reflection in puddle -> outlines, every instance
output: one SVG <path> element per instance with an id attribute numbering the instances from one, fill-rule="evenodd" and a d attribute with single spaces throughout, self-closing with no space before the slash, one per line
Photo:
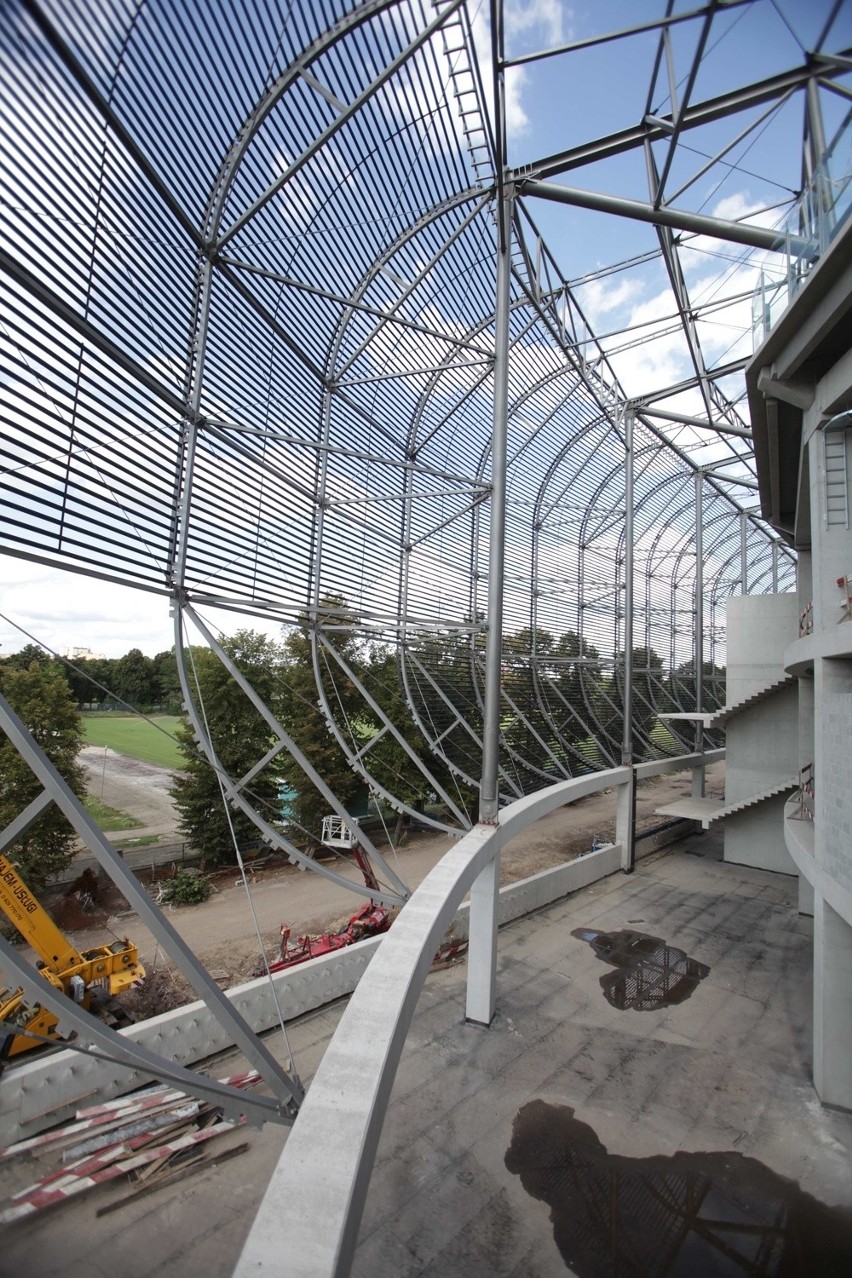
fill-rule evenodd
<path id="1" fill-rule="evenodd" d="M 572 931 L 572 936 L 589 942 L 597 957 L 618 969 L 600 978 L 600 983 L 607 1001 L 618 1009 L 650 1010 L 683 1002 L 692 994 L 698 983 L 708 975 L 710 968 L 686 955 L 684 951 L 667 945 L 663 939 L 632 930 L 625 930 L 610 933 L 580 928 Z"/>
<path id="2" fill-rule="evenodd" d="M 574 1118 L 574 1109 L 535 1101 L 523 1107 L 514 1121 L 512 1142 L 504 1160 L 509 1171 L 519 1176 L 526 1192 L 549 1205 L 556 1244 L 565 1263 L 580 1278 L 662 1278 L 663 1274 L 693 1278 L 724 1278 L 743 1274 L 811 1278 L 846 1278 L 852 1270 L 852 1210 L 826 1207 L 757 1161 L 737 1153 L 689 1153 L 634 1159 L 608 1153 L 590 1126 Z"/>

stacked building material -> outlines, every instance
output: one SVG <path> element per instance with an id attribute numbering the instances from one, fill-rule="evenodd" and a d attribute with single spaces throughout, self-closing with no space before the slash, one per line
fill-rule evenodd
<path id="1" fill-rule="evenodd" d="M 158 1084 L 136 1094 L 78 1111 L 73 1121 L 0 1150 L 0 1162 L 22 1156 L 55 1153 L 57 1166 L 10 1196 L 0 1211 L 0 1224 L 7 1225 L 108 1182 L 124 1177 L 134 1188 L 131 1194 L 101 1207 L 99 1215 L 116 1209 L 128 1201 L 201 1168 L 246 1151 L 247 1144 L 230 1147 L 223 1155 L 206 1157 L 203 1148 L 209 1141 L 234 1130 L 245 1120 L 225 1120 L 219 1107 L 194 1099 L 175 1089 Z M 253 1071 L 230 1076 L 222 1081 L 231 1086 L 246 1089 L 256 1085 L 261 1077 Z"/>

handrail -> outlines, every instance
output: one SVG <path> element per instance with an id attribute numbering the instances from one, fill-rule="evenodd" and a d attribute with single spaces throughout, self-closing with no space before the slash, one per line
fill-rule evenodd
<path id="1" fill-rule="evenodd" d="M 593 793 L 630 782 L 631 768 L 619 767 L 561 782 L 512 803 L 500 812 L 498 826 L 475 826 L 442 858 L 405 905 L 351 998 L 323 1058 L 269 1185 L 234 1273 L 236 1278 L 256 1278 L 287 1273 L 288 1278 L 344 1278 L 350 1271 L 374 1159 L 395 1076 L 415 1008 L 435 953 L 455 912 L 473 882 L 510 839 L 548 812 Z"/>

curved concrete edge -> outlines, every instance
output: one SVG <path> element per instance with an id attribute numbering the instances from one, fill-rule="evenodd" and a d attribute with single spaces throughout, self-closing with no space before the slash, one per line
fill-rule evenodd
<path id="1" fill-rule="evenodd" d="M 569 780 L 522 798 L 501 812 L 498 826 L 478 826 L 451 849 L 420 885 L 401 912 L 350 1001 L 328 1047 L 268 1187 L 235 1271 L 235 1278 L 286 1273 L 289 1278 L 320 1278 L 349 1272 L 381 1130 L 408 1029 L 435 951 L 463 896 L 505 843 L 529 824 L 557 808 L 590 794 L 629 782 L 632 769 L 624 767 Z M 327 1157 L 319 1157 L 320 1151 L 334 1151 Z"/>
<path id="2" fill-rule="evenodd" d="M 12 1143 L 73 1117 L 78 1108 L 122 1095 L 155 1080 L 139 1071 L 67 1049 L 11 1068 L 0 1083 L 0 1143 Z M 356 987 L 383 937 L 365 939 L 356 945 L 316 959 L 273 978 L 283 1018 L 286 1022 L 350 994 Z M 233 1040 L 202 1000 L 120 1030 L 121 1037 L 138 1043 L 168 1060 L 189 1067 L 233 1046 Z M 269 978 L 264 976 L 225 992 L 255 1034 L 275 1029 L 279 1021 Z"/>
<path id="3" fill-rule="evenodd" d="M 798 871 L 831 908 L 852 928 L 852 894 L 821 868 L 814 858 L 815 830 L 812 822 L 795 818 L 793 814 L 797 801 L 794 797 L 786 803 L 784 811 L 784 833 L 786 846 Z"/>
<path id="4" fill-rule="evenodd" d="M 847 658 L 852 656 L 852 624 L 842 621 L 801 637 L 787 647 L 783 656 L 783 666 L 787 674 L 801 676 L 809 672 L 816 658 Z"/>

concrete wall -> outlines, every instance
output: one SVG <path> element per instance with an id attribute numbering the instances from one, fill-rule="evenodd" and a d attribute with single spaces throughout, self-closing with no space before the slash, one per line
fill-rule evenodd
<path id="1" fill-rule="evenodd" d="M 782 794 L 753 807 L 725 818 L 724 851 L 724 861 L 791 875 L 799 873 L 786 845 L 784 830 L 784 807 L 789 794 Z"/>
<path id="2" fill-rule="evenodd" d="M 783 657 L 785 649 L 798 635 L 799 602 L 796 593 L 777 595 L 730 596 L 727 606 L 727 655 L 726 704 L 734 705 L 761 688 L 783 677 Z"/>
<path id="3" fill-rule="evenodd" d="M 847 892 L 852 892 L 852 661 L 821 662 L 822 713 L 820 719 L 820 768 L 816 775 L 817 795 L 824 792 L 825 802 L 819 803 L 820 835 L 818 856 L 825 872 Z"/>
<path id="4" fill-rule="evenodd" d="M 151 1081 L 139 1072 L 86 1058 L 67 1049 L 16 1067 L 6 1075 L 0 1088 L 0 1142 L 7 1143 L 29 1136 L 72 1117 L 79 1107 L 126 1093 Z M 383 939 L 375 937 L 272 977 L 285 1022 L 352 993 Z M 203 1002 L 197 1002 L 121 1031 L 123 1036 L 138 1042 L 168 1059 L 189 1067 L 230 1046 L 230 1039 Z M 620 869 L 622 849 L 617 843 L 502 888 L 499 901 L 499 921 L 505 923 L 534 911 Z M 260 978 L 226 992 L 251 1027 L 260 1034 L 278 1025 L 275 1003 L 267 978 Z M 671 828 L 639 844 L 637 851 L 640 856 L 684 833 Z M 469 906 L 464 903 L 457 912 L 451 931 L 457 939 L 467 938 Z"/>
<path id="5" fill-rule="evenodd" d="M 753 798 L 800 774 L 798 689 L 795 684 L 778 690 L 726 720 L 726 806 Z M 728 647 L 727 705 L 732 705 L 784 678 L 784 651 L 798 634 L 799 601 L 795 594 L 778 595 L 732 596 L 727 609 Z M 797 872 L 785 844 L 783 811 L 786 795 L 782 795 L 725 818 L 724 860 L 788 874 Z"/>
<path id="6" fill-rule="evenodd" d="M 795 684 L 776 691 L 772 695 L 728 719 L 726 725 L 726 740 L 727 758 L 725 789 L 725 805 L 738 802 L 760 793 L 785 780 L 797 777 L 799 772 L 798 730 L 799 725 L 798 690 Z"/>

